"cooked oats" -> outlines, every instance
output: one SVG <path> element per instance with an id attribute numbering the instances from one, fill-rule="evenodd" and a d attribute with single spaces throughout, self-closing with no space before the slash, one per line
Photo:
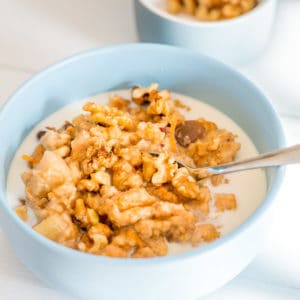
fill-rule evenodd
<path id="1" fill-rule="evenodd" d="M 27 214 L 27 208 L 33 209 L 38 221 L 32 228 L 51 240 L 80 251 L 100 255 L 138 258 L 168 255 L 168 242 L 187 243 L 194 245 L 210 242 L 220 236 L 219 228 L 211 222 L 209 217 L 211 206 L 215 205 L 215 210 L 221 213 L 226 210 L 236 209 L 235 195 L 215 194 L 215 204 L 206 180 L 200 183 L 188 173 L 187 169 L 177 164 L 174 158 L 179 157 L 198 166 L 211 166 L 226 162 L 232 161 L 240 147 L 235 135 L 202 118 L 194 121 L 200 126 L 201 132 L 192 140 L 183 146 L 176 141 L 176 128 L 184 123 L 185 119 L 172 99 L 171 91 L 165 90 L 160 91 L 157 84 L 153 84 L 148 87 L 133 87 L 130 100 L 117 96 L 110 97 L 108 105 L 91 102 L 86 103 L 83 108 L 84 112 L 58 129 L 46 127 L 46 132 L 39 136 L 39 142 L 32 155 L 24 155 L 23 158 L 28 161 L 29 169 L 21 175 L 25 185 L 26 201 L 16 208 L 16 213 L 25 221 Z M 214 183 L 219 184 L 224 180 L 215 176 Z M 157 156 L 149 154 L 148 151 L 161 153 Z M 190 3 L 189 10 L 194 9 L 190 1 L 185 1 Z"/>

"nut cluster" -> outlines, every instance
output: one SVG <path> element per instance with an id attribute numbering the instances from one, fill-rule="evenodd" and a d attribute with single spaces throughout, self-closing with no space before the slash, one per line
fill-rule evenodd
<path id="1" fill-rule="evenodd" d="M 167 9 L 169 13 L 174 14 L 183 13 L 194 16 L 197 19 L 201 21 L 217 21 L 221 20 L 234 18 L 244 14 L 248 12 L 254 8 L 258 4 L 258 0 L 167 0 Z"/>
<path id="2" fill-rule="evenodd" d="M 58 243 L 88 253 L 118 257 L 149 257 L 166 255 L 168 251 L 168 242 L 189 243 L 196 245 L 214 240 L 220 235 L 217 227 L 211 223 L 209 216 L 212 209 L 220 212 L 236 208 L 236 200 L 233 194 L 213 195 L 204 182 L 200 184 L 182 167 L 175 162 L 174 156 L 179 155 L 182 159 L 191 160 L 198 166 L 211 165 L 232 161 L 240 146 L 233 134 L 204 119 L 186 122 L 184 117 L 176 108 L 185 106 L 172 100 L 169 90 L 158 91 L 158 84 L 153 84 L 148 87 L 136 87 L 132 89 L 131 101 L 113 95 L 107 105 L 91 102 L 86 103 L 83 107 L 84 113 L 57 129 L 51 128 L 39 135 L 39 143 L 32 155 L 24 155 L 24 159 L 28 161 L 30 169 L 23 174 L 22 178 L 25 185 L 26 198 L 15 212 L 26 221 L 28 206 L 34 211 L 38 221 L 33 227 L 37 232 Z M 176 143 L 176 128 L 185 142 Z M 185 138 L 189 130 L 199 130 L 189 139 Z M 149 155 L 149 152 L 159 152 L 158 156 Z M 222 179 L 214 180 L 215 184 L 221 183 Z"/>

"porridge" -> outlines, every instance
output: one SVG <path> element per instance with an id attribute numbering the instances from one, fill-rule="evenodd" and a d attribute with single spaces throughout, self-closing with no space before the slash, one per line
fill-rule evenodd
<path id="1" fill-rule="evenodd" d="M 178 158 L 188 164 L 200 166 L 211 166 L 232 161 L 236 157 L 253 155 L 257 153 L 254 146 L 242 130 L 227 117 L 205 104 L 180 95 L 173 95 L 167 90 L 158 90 L 156 83 L 146 87 L 136 87 L 131 90 L 105 94 L 67 106 L 39 124 L 24 141 L 15 156 L 8 179 L 8 197 L 17 214 L 35 230 L 46 237 L 65 246 L 84 252 L 100 255 L 135 258 L 161 256 L 181 252 L 210 242 L 229 232 L 244 221 L 257 207 L 264 197 L 265 189 L 264 171 L 256 170 L 225 176 L 216 176 L 203 180 L 192 177 L 185 168 L 173 161 Z M 258 189 L 251 195 L 245 191 L 251 181 Z M 12 175 L 22 172 L 23 187 L 19 177 Z M 14 186 L 21 186 L 16 193 Z M 159 153 L 154 155 L 149 152 Z"/>

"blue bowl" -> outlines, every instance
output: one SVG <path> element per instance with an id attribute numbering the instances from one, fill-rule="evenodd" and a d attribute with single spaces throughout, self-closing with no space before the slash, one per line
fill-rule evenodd
<path id="1" fill-rule="evenodd" d="M 277 4 L 277 0 L 260 0 L 258 5 L 254 9 L 247 13 L 238 17 L 230 19 L 218 21 L 200 21 L 192 17 L 188 18 L 168 13 L 164 7 L 163 3 L 168 1 L 146 0 L 134 0 L 135 16 L 137 31 L 140 41 L 144 42 L 159 43 L 167 44 L 194 50 L 200 53 L 209 55 L 231 64 L 242 64 L 251 60 L 260 53 L 267 46 L 274 22 Z"/>
<path id="2" fill-rule="evenodd" d="M 130 299 L 194 299 L 208 293 L 223 285 L 234 277 L 254 258 L 264 238 L 267 214 L 282 181 L 283 168 L 274 168 L 267 171 L 268 189 L 266 197 L 262 204 L 250 218 L 233 232 L 206 246 L 175 256 L 147 259 L 118 259 L 91 255 L 66 248 L 47 239 L 35 232 L 18 218 L 6 201 L 6 181 L 10 163 L 18 146 L 35 124 L 63 106 L 84 97 L 95 95 L 100 92 L 129 87 L 138 84 L 146 85 L 153 82 L 159 82 L 161 87 L 194 97 L 199 98 L 222 111 L 238 123 L 248 133 L 260 152 L 281 148 L 284 143 L 284 135 L 279 119 L 270 102 L 261 91 L 241 74 L 216 60 L 179 48 L 150 44 L 130 44 L 99 49 L 83 53 L 64 60 L 35 75 L 15 92 L 0 112 L 0 140 L 2 144 L 0 148 L 0 223 L 17 256 L 28 268 L 50 286 L 62 290 L 79 299 L 119 299 L 123 297 Z"/>

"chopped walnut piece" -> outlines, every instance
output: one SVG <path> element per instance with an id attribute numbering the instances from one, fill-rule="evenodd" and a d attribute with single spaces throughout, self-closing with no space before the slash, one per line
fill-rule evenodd
<path id="1" fill-rule="evenodd" d="M 151 155 L 147 153 L 143 153 L 142 157 L 143 165 L 142 171 L 143 177 L 146 182 L 151 182 L 152 177 L 156 171 L 157 170 L 156 168 L 154 159 Z"/>
<path id="2" fill-rule="evenodd" d="M 134 226 L 135 229 L 143 239 L 150 239 L 153 237 L 157 238 L 161 235 L 165 235 L 170 229 L 171 227 L 171 223 L 167 220 L 152 220 L 146 219 L 148 220 L 141 220 L 137 222 Z"/>
<path id="3" fill-rule="evenodd" d="M 114 107 L 118 109 L 119 110 L 123 111 L 128 112 L 130 105 L 130 101 L 122 98 L 123 97 L 115 96 L 111 96 L 109 100 L 109 104 L 107 104 L 111 107 Z"/>
<path id="4" fill-rule="evenodd" d="M 28 218 L 27 206 L 25 205 L 19 205 L 21 206 L 17 206 L 15 209 L 16 214 L 18 215 L 20 219 L 26 222 Z"/>
<path id="5" fill-rule="evenodd" d="M 218 238 L 219 238 L 220 234 L 217 230 L 216 227 L 212 224 L 200 224 L 202 225 L 198 225 L 195 230 L 191 239 L 192 244 L 195 245 L 196 245 L 201 242 L 210 242 Z"/>
<path id="6" fill-rule="evenodd" d="M 97 224 L 90 227 L 87 234 L 89 237 L 93 242 L 93 244 L 89 250 L 88 248 L 88 252 L 93 253 L 99 254 L 99 251 L 103 249 L 104 247 L 108 245 L 109 242 L 108 239 L 111 235 L 112 234 L 110 229 L 107 225 L 100 223 Z"/>
<path id="7" fill-rule="evenodd" d="M 117 153 L 117 155 L 128 161 L 131 165 L 135 167 L 141 165 L 142 163 L 142 154 L 140 150 L 139 149 L 131 148 L 133 149 L 125 148 L 121 148 Z"/>
<path id="8" fill-rule="evenodd" d="M 220 185 L 224 183 L 227 183 L 225 177 L 224 179 L 224 175 L 222 174 L 217 174 L 219 175 L 214 175 L 210 177 L 211 184 L 214 186 L 216 186 Z"/>
<path id="9" fill-rule="evenodd" d="M 143 184 L 143 180 L 141 174 L 137 172 L 131 164 L 125 160 L 119 160 L 118 162 L 114 164 L 113 169 L 112 182 L 114 186 L 118 189 L 122 191 L 127 189 L 129 188 L 138 187 L 142 185 Z"/>
<path id="10" fill-rule="evenodd" d="M 147 258 L 154 257 L 156 256 L 153 250 L 149 247 L 142 247 L 144 248 L 139 248 L 133 253 L 132 258 Z"/>
<path id="11" fill-rule="evenodd" d="M 109 245 L 105 247 L 101 253 L 102 254 L 111 257 L 129 257 L 129 255 L 127 251 L 121 247 L 117 246 L 113 244 L 109 244 Z"/>
<path id="12" fill-rule="evenodd" d="M 115 200 L 115 202 L 118 207 L 120 211 L 126 210 L 135 207 L 140 207 L 147 206 L 151 205 L 156 202 L 156 198 L 150 196 L 152 195 L 148 194 L 146 190 L 142 188 L 134 188 L 119 194 L 119 198 L 118 196 Z"/>
<path id="13" fill-rule="evenodd" d="M 137 133 L 140 139 L 148 141 L 152 143 L 159 144 L 163 142 L 165 138 L 165 133 L 160 130 L 160 125 L 155 123 L 149 122 L 140 122 L 137 127 Z"/>
<path id="14" fill-rule="evenodd" d="M 160 236 L 161 237 L 159 237 L 152 239 L 144 240 L 145 244 L 152 250 L 155 255 L 159 256 L 163 256 L 167 255 L 168 251 L 168 246 L 165 238 Z"/>
<path id="15" fill-rule="evenodd" d="M 96 225 L 99 221 L 99 217 L 95 209 L 86 207 L 84 200 L 79 198 L 80 199 L 76 199 L 75 206 L 75 218 L 85 227 L 89 227 L 89 225 Z"/>
<path id="16" fill-rule="evenodd" d="M 83 109 L 91 113 L 88 117 L 89 120 L 96 123 L 106 126 L 118 126 L 122 129 L 130 129 L 134 126 L 133 121 L 131 117 L 128 113 L 122 111 L 114 107 L 110 107 L 106 105 L 98 104 L 97 103 L 89 102 L 84 105 Z"/>
<path id="17" fill-rule="evenodd" d="M 192 211 L 196 214 L 202 213 L 201 214 L 207 217 L 210 212 L 210 209 L 211 193 L 208 187 L 207 186 L 203 186 L 199 188 L 199 194 L 196 200 L 189 201 L 184 204 L 186 208 Z"/>
<path id="18" fill-rule="evenodd" d="M 215 194 L 215 205 L 217 209 L 217 211 L 222 212 L 226 210 L 233 210 L 237 208 L 237 204 L 235 195 L 234 194 L 230 194 L 218 193 L 220 194 Z"/>
<path id="19" fill-rule="evenodd" d="M 97 210 L 100 215 L 108 215 L 108 216 L 112 223 L 119 227 L 129 225 L 136 223 L 139 219 L 145 219 L 149 218 L 154 215 L 155 211 L 155 207 L 151 205 L 156 202 L 156 198 L 148 194 L 145 189 L 139 188 L 141 189 L 132 189 L 128 191 L 117 193 L 113 197 L 109 198 L 104 198 L 100 203 Z"/>
<path id="20" fill-rule="evenodd" d="M 35 149 L 31 156 L 25 155 L 23 155 L 23 159 L 28 162 L 29 167 L 31 168 L 38 164 L 42 158 L 45 151 L 45 149 L 40 143 Z"/>
<path id="21" fill-rule="evenodd" d="M 156 219 L 152 220 L 151 219 L 141 220 L 136 223 L 134 227 L 143 239 L 156 238 L 160 236 L 166 235 L 169 241 L 184 242 L 188 241 L 191 236 L 194 229 L 196 220 L 195 216 L 191 213 L 185 210 L 179 205 L 169 203 L 167 206 L 168 209 L 164 208 L 164 212 L 156 213 Z M 158 218 L 165 218 L 161 219 Z"/>
<path id="22" fill-rule="evenodd" d="M 161 98 L 151 102 L 147 109 L 147 113 L 150 115 L 163 115 L 167 116 L 171 114 L 173 111 L 174 106 L 173 102 L 169 101 L 168 97 L 164 97 L 166 98 Z"/>
<path id="23" fill-rule="evenodd" d="M 61 146 L 63 147 L 58 148 L 55 150 L 54 151 L 56 154 L 63 158 L 67 157 L 69 155 L 70 151 L 70 147 L 68 146 Z"/>
<path id="24" fill-rule="evenodd" d="M 115 245 L 124 249 L 127 251 L 131 250 L 135 248 L 142 247 L 144 244 L 140 237 L 139 236 L 133 228 L 130 228 L 128 227 L 121 230 L 120 231 L 117 235 L 113 237 L 111 244 Z"/>
<path id="25" fill-rule="evenodd" d="M 240 148 L 240 144 L 235 141 L 235 136 L 231 133 L 225 130 L 217 129 L 212 129 L 207 131 L 207 133 L 204 138 L 195 142 L 190 144 L 188 148 L 188 155 L 191 156 L 198 167 L 207 166 L 214 166 L 220 164 L 229 162 L 233 160 L 237 152 Z"/>
<path id="26" fill-rule="evenodd" d="M 173 158 L 169 157 L 168 155 L 164 153 L 160 153 L 158 157 L 154 159 L 156 169 L 157 171 L 153 174 L 151 182 L 154 184 L 163 184 L 171 181 L 177 169 L 177 164 L 173 163 L 175 162 Z"/>
<path id="27" fill-rule="evenodd" d="M 82 191 L 97 192 L 99 189 L 99 184 L 95 181 L 87 179 L 81 179 L 77 185 L 77 189 L 80 191 Z"/>
<path id="28" fill-rule="evenodd" d="M 101 185 L 111 185 L 111 177 L 109 173 L 103 170 L 100 170 L 96 172 L 91 174 L 91 180 Z"/>
<path id="29" fill-rule="evenodd" d="M 183 197 L 190 199 L 196 199 L 199 195 L 200 190 L 198 184 L 195 179 L 191 176 L 186 168 L 179 168 L 176 172 L 172 180 L 172 184 L 176 191 Z"/>
<path id="30" fill-rule="evenodd" d="M 168 7 L 167 5 L 167 11 L 172 14 L 176 14 L 180 12 L 182 9 L 182 5 L 181 0 L 168 0 L 167 3 Z"/>
<path id="31" fill-rule="evenodd" d="M 172 193 L 171 187 L 167 187 L 166 185 L 161 185 L 163 186 L 150 186 L 146 189 L 149 193 L 150 194 L 160 199 L 160 200 L 169 202 L 174 203 L 181 203 L 181 199 L 173 192 Z"/>
<path id="32" fill-rule="evenodd" d="M 158 84 L 154 84 L 156 83 L 152 84 L 148 87 L 144 88 L 145 87 L 133 87 L 132 92 L 132 99 L 136 104 L 141 105 L 145 103 L 151 102 L 153 100 L 157 99 L 158 91 L 157 92 L 158 86 Z"/>

